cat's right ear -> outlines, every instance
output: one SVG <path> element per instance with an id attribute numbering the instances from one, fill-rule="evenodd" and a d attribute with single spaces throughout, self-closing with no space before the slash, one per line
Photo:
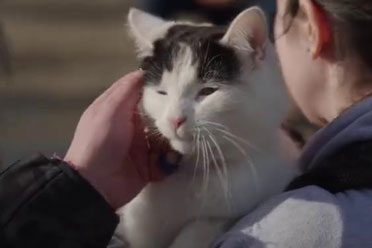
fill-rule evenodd
<path id="1" fill-rule="evenodd" d="M 249 53 L 254 53 L 256 59 L 263 59 L 265 52 L 265 47 L 268 40 L 268 31 L 266 17 L 264 13 L 260 8 L 256 7 L 251 7 L 241 13 L 234 19 L 223 38 L 221 39 L 221 43 Z"/>
<path id="2" fill-rule="evenodd" d="M 157 40 L 165 36 L 166 33 L 170 26 L 174 25 L 174 22 L 168 22 L 158 17 L 152 15 L 140 10 L 133 8 L 131 8 L 128 15 L 128 24 L 130 31 L 130 33 L 133 37 L 136 43 L 138 51 L 138 56 L 141 58 L 151 55 L 153 50 L 153 43 Z"/>

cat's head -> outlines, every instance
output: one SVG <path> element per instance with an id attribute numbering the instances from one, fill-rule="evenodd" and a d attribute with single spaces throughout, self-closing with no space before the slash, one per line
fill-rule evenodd
<path id="1" fill-rule="evenodd" d="M 170 142 L 174 149 L 184 154 L 190 153 L 196 142 L 203 138 L 220 144 L 227 141 L 222 140 L 218 137 L 226 136 L 233 139 L 233 135 L 250 139 L 258 133 L 266 132 L 268 128 L 277 127 L 280 122 L 278 115 L 283 112 L 280 106 L 282 100 L 274 100 L 279 93 L 280 76 L 271 44 L 268 39 L 266 19 L 264 14 L 259 8 L 253 7 L 241 13 L 227 28 L 214 26 L 207 24 L 198 24 L 183 22 L 166 21 L 136 9 L 132 9 L 129 14 L 129 24 L 131 33 L 137 43 L 138 55 L 142 62 L 142 67 L 145 71 L 145 85 L 142 104 L 145 112 L 154 122 L 157 128 Z M 248 129 L 252 136 L 246 133 Z"/>

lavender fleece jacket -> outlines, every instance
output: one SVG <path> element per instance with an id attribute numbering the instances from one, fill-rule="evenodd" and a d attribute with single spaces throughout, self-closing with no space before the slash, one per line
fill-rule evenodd
<path id="1" fill-rule="evenodd" d="M 372 247 L 372 190 L 349 190 L 333 194 L 317 186 L 309 186 L 284 193 L 264 203 L 244 218 L 231 230 L 216 241 L 214 248 L 264 248 L 268 247 L 285 248 L 365 248 Z M 359 142 L 372 141 L 372 97 L 354 106 L 329 125 L 317 133 L 305 149 L 300 161 L 300 166 L 306 171 L 322 164 L 323 160 L 343 148 Z M 372 156 L 372 149 L 359 156 Z"/>

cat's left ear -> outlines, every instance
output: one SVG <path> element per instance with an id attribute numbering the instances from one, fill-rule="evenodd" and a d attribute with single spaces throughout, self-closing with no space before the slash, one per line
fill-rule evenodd
<path id="1" fill-rule="evenodd" d="M 253 7 L 244 11 L 236 17 L 221 40 L 221 43 L 235 48 L 241 50 L 251 53 L 255 53 L 255 58 L 259 60 L 264 58 L 265 52 L 265 47 L 268 40 L 268 29 L 267 24 L 266 17 L 263 11 L 258 7 Z"/>

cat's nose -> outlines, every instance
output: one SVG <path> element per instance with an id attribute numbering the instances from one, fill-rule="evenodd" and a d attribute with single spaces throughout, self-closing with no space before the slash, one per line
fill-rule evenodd
<path id="1" fill-rule="evenodd" d="M 176 130 L 179 128 L 186 122 L 187 118 L 188 117 L 179 117 L 181 118 L 170 119 L 170 122 L 173 128 Z"/>

